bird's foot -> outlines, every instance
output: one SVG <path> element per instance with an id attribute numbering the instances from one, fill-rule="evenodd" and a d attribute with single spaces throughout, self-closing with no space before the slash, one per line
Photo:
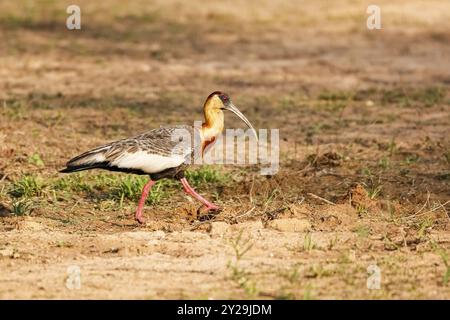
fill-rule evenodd
<path id="1" fill-rule="evenodd" d="M 145 219 L 141 217 L 140 218 L 136 218 L 136 220 L 140 225 L 141 223 L 141 225 L 145 223 Z"/>
<path id="2" fill-rule="evenodd" d="M 208 211 L 220 211 L 221 209 L 220 207 L 214 204 L 210 204 L 210 205 L 205 206 Z"/>
<path id="3" fill-rule="evenodd" d="M 145 219 L 143 217 L 142 213 L 136 213 L 135 219 L 139 224 L 143 224 L 145 223 Z"/>
<path id="4" fill-rule="evenodd" d="M 203 221 L 209 220 L 213 219 L 216 215 L 222 211 L 222 208 L 212 204 L 213 205 L 204 205 L 199 208 L 198 207 L 197 214 L 198 220 Z"/>

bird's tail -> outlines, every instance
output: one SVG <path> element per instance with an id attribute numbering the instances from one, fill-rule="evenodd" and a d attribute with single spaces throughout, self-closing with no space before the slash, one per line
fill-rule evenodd
<path id="1" fill-rule="evenodd" d="M 105 154 L 109 150 L 111 146 L 107 145 L 108 146 L 102 146 L 88 151 L 80 155 L 79 155 L 68 161 L 65 168 L 59 171 L 59 172 L 63 173 L 67 173 L 98 168 L 105 168 L 108 164 Z"/>

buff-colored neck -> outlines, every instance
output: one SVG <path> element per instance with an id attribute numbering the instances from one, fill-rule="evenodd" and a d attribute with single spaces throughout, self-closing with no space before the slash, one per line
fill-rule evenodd
<path id="1" fill-rule="evenodd" d="M 224 127 L 224 114 L 221 108 L 220 102 L 213 98 L 214 99 L 208 100 L 205 104 L 204 109 L 204 113 L 205 121 L 202 125 L 202 130 L 201 128 L 202 136 L 202 141 L 209 141 L 214 140 L 214 138 L 218 136 L 223 131 Z"/>

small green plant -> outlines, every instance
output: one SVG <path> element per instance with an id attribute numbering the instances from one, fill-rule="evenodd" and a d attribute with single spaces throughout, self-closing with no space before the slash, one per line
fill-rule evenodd
<path id="1" fill-rule="evenodd" d="M 445 93 L 443 89 L 439 87 L 429 87 L 422 89 L 415 90 L 409 89 L 408 90 L 402 89 L 398 89 L 388 90 L 383 92 L 382 101 L 383 104 L 389 104 L 394 103 L 402 107 L 409 107 L 414 106 L 420 103 L 427 107 L 431 107 L 441 102 L 445 98 Z"/>
<path id="2" fill-rule="evenodd" d="M 377 185 L 379 186 L 367 187 L 366 190 L 368 195 L 370 199 L 374 200 L 375 199 L 376 199 L 381 192 L 382 191 L 382 187 L 381 185 Z"/>
<path id="3" fill-rule="evenodd" d="M 88 182 L 86 176 L 81 173 L 76 174 L 72 174 L 56 180 L 52 183 L 52 188 L 59 191 L 76 192 L 92 192 L 93 188 Z"/>
<path id="4" fill-rule="evenodd" d="M 368 181 L 366 183 L 362 183 L 370 199 L 375 199 L 381 193 L 382 189 L 381 180 L 379 176 L 377 180 L 369 168 L 362 168 L 362 173 L 366 176 Z"/>
<path id="5" fill-rule="evenodd" d="M 359 202 L 356 206 L 356 211 L 360 217 L 362 217 L 368 214 L 368 211 L 366 207 L 362 204 L 359 204 Z"/>
<path id="6" fill-rule="evenodd" d="M 307 232 L 303 240 L 303 251 L 309 252 L 309 251 L 313 250 L 316 246 L 312 239 L 312 236 L 310 232 Z"/>
<path id="7" fill-rule="evenodd" d="M 397 149 L 397 145 L 394 138 L 392 138 L 388 145 L 388 149 L 389 155 L 391 158 Z"/>
<path id="8" fill-rule="evenodd" d="M 325 91 L 321 93 L 320 93 L 318 97 L 319 100 L 332 101 L 336 101 L 349 100 L 353 99 L 353 94 L 349 92 L 333 92 Z"/>
<path id="9" fill-rule="evenodd" d="M 28 162 L 31 164 L 33 164 L 40 167 L 44 166 L 44 163 L 42 159 L 38 153 L 36 153 L 34 154 L 28 158 Z"/>
<path id="10" fill-rule="evenodd" d="M 108 201 L 104 201 L 104 205 L 108 206 L 112 205 L 116 201 L 120 201 L 120 207 L 122 207 L 125 200 L 136 201 L 140 196 L 143 188 L 148 181 L 148 177 L 116 174 L 102 173 L 90 175 L 91 174 L 78 173 L 61 178 L 54 181 L 51 186 L 54 190 L 67 192 L 71 193 L 76 192 L 97 193 L 99 192 L 107 194 Z M 152 204 L 156 204 L 169 194 L 165 190 L 167 186 L 172 186 L 175 182 L 164 180 L 160 180 L 152 187 L 147 199 L 147 203 Z"/>
<path id="11" fill-rule="evenodd" d="M 347 103 L 342 101 L 328 101 L 321 105 L 325 110 L 332 112 L 342 112 L 345 107 L 347 106 Z"/>
<path id="12" fill-rule="evenodd" d="M 388 169 L 390 166 L 390 159 L 388 157 L 384 157 L 380 159 L 378 163 L 380 167 L 384 170 Z"/>
<path id="13" fill-rule="evenodd" d="M 361 171 L 363 175 L 365 175 L 368 179 L 372 179 L 373 175 L 370 169 L 371 168 L 364 167 Z"/>
<path id="14" fill-rule="evenodd" d="M 445 271 L 443 277 L 443 282 L 444 286 L 447 286 L 450 280 L 450 266 L 448 254 L 444 249 L 434 242 L 431 243 L 431 244 L 436 254 L 438 254 L 441 258 L 446 270 Z"/>
<path id="15" fill-rule="evenodd" d="M 409 165 L 415 163 L 419 161 L 419 156 L 415 154 L 411 155 L 408 155 L 405 160 L 405 164 Z"/>
<path id="16" fill-rule="evenodd" d="M 418 235 L 419 239 L 423 239 L 426 235 L 429 228 L 433 226 L 433 222 L 432 219 L 428 218 L 424 218 L 419 224 Z"/>
<path id="17" fill-rule="evenodd" d="M 308 284 L 305 288 L 304 292 L 303 293 L 303 300 L 312 300 L 314 299 L 312 291 L 314 291 L 311 289 L 313 289 L 311 284 Z"/>
<path id="18" fill-rule="evenodd" d="M 13 202 L 12 207 L 12 213 L 16 216 L 26 216 L 32 213 L 32 204 L 30 201 L 24 200 L 23 199 L 18 201 Z"/>
<path id="19" fill-rule="evenodd" d="M 329 250 L 333 250 L 336 245 L 337 245 L 339 241 L 338 236 L 335 236 L 335 237 L 329 240 L 328 242 L 327 249 Z"/>
<path id="20" fill-rule="evenodd" d="M 27 198 L 40 195 L 43 188 L 43 184 L 42 184 L 41 180 L 34 176 L 25 176 L 18 180 L 14 182 L 10 191 L 10 194 L 14 197 L 18 198 L 23 197 Z"/>
<path id="21" fill-rule="evenodd" d="M 298 281 L 300 277 L 299 269 L 296 267 L 295 267 L 290 270 L 289 270 L 285 273 L 282 274 L 283 277 L 291 283 L 294 283 Z"/>
<path id="22" fill-rule="evenodd" d="M 233 239 L 230 240 L 230 243 L 234 251 L 235 255 L 236 261 L 240 261 L 245 254 L 253 247 L 253 243 L 250 238 L 245 239 L 243 236 L 244 229 L 241 229 L 237 237 Z"/>
<path id="23" fill-rule="evenodd" d="M 56 247 L 61 248 L 69 248 L 73 247 L 73 244 L 70 242 L 62 240 L 58 240 L 60 241 L 56 241 L 52 244 Z"/>
<path id="24" fill-rule="evenodd" d="M 250 279 L 250 274 L 246 270 L 242 268 L 240 262 L 244 255 L 253 247 L 253 243 L 250 238 L 244 239 L 243 236 L 243 230 L 241 230 L 236 238 L 230 240 L 230 244 L 234 250 L 235 256 L 235 262 L 229 261 L 227 266 L 231 271 L 231 279 L 237 283 L 240 288 L 244 289 L 247 295 L 254 297 L 258 294 L 258 290 L 255 282 Z"/>
<path id="25" fill-rule="evenodd" d="M 284 300 L 291 300 L 296 299 L 296 294 L 293 292 L 297 291 L 296 287 L 300 281 L 301 275 L 300 269 L 298 265 L 292 265 L 289 269 L 285 270 L 281 270 L 278 272 L 280 276 L 286 280 L 288 284 L 285 284 L 280 288 L 278 293 L 276 294 L 275 299 Z"/>
<path id="26" fill-rule="evenodd" d="M 125 198 L 129 200 L 134 200 L 139 197 L 139 195 L 141 192 L 146 182 L 140 177 L 127 176 L 115 187 L 114 188 L 114 193 L 118 195 L 119 198 Z"/>
<path id="27" fill-rule="evenodd" d="M 156 204 L 160 202 L 165 196 L 166 198 L 167 193 L 163 190 L 165 185 L 164 181 L 158 181 L 154 186 L 151 191 L 151 192 L 148 197 L 147 202 L 148 203 L 152 204 Z"/>
<path id="28" fill-rule="evenodd" d="M 24 102 L 23 101 L 11 100 L 13 101 L 8 101 L 4 102 L 4 105 L 7 106 L 6 112 L 6 116 L 13 120 L 19 120 L 23 118 L 26 113 L 26 106 Z"/>
<path id="29" fill-rule="evenodd" d="M 425 104 L 426 107 L 431 107 L 441 102 L 445 96 L 444 93 L 443 89 L 439 87 L 431 87 L 423 89 L 417 92 L 414 96 L 417 100 Z"/>
<path id="30" fill-rule="evenodd" d="M 247 295 L 254 297 L 258 294 L 258 290 L 255 282 L 250 279 L 250 274 L 236 264 L 232 264 L 230 263 L 229 262 L 228 267 L 231 271 L 231 279 L 237 283 L 239 287 L 243 289 Z"/>
<path id="31" fill-rule="evenodd" d="M 210 166 L 204 166 L 198 169 L 186 172 L 186 177 L 189 182 L 193 184 L 193 186 L 198 187 L 206 183 L 222 183 L 226 180 L 226 176 L 219 171 Z"/>
<path id="32" fill-rule="evenodd" d="M 306 273 L 306 277 L 311 278 L 319 278 L 329 276 L 332 274 L 332 271 L 326 269 L 320 264 L 312 264 L 308 269 Z"/>
<path id="33" fill-rule="evenodd" d="M 365 238 L 369 236 L 370 234 L 370 228 L 368 226 L 364 225 L 358 225 L 353 231 L 357 233 L 359 237 Z"/>
<path id="34" fill-rule="evenodd" d="M 113 194 L 114 198 L 119 198 L 122 204 L 124 199 L 132 200 L 134 201 L 140 197 L 143 188 L 148 181 L 148 178 L 141 177 L 125 176 L 115 188 Z M 167 184 L 167 181 L 160 180 L 155 183 L 151 190 L 149 194 L 146 202 L 149 204 L 155 204 L 161 201 L 166 195 L 166 194 L 163 190 L 165 184 Z"/>
<path id="35" fill-rule="evenodd" d="M 382 104 L 386 105 L 387 104 L 391 104 L 393 103 L 398 105 L 402 107 L 407 107 L 411 106 L 411 98 L 401 89 L 392 89 L 394 90 L 389 90 L 383 91 L 383 94 L 381 100 Z"/>
<path id="36" fill-rule="evenodd" d="M 280 190 L 277 188 L 275 188 L 269 191 L 270 192 L 264 200 L 263 207 L 264 207 L 264 211 L 266 211 L 269 205 L 280 195 Z M 270 218 L 275 218 L 272 216 L 270 216 Z"/>

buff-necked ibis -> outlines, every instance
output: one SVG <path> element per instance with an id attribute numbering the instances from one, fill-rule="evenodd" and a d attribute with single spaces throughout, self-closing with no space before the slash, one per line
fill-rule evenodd
<path id="1" fill-rule="evenodd" d="M 179 179 L 184 188 L 185 192 L 191 195 L 202 203 L 209 210 L 214 211 L 220 208 L 199 195 L 189 184 L 184 175 L 185 171 L 199 151 L 202 157 L 206 147 L 214 143 L 217 137 L 224 130 L 224 115 L 223 110 L 229 110 L 238 116 L 252 131 L 257 139 L 256 131 L 248 120 L 234 105 L 227 94 L 216 91 L 209 95 L 204 104 L 203 110 L 204 114 L 204 121 L 201 127 L 187 126 L 161 127 L 130 138 L 119 140 L 90 150 L 72 159 L 66 164 L 66 168 L 59 172 L 67 173 L 92 169 L 103 169 L 142 175 L 148 175 L 150 179 L 143 188 L 141 197 L 136 210 L 135 218 L 140 223 L 144 223 L 143 210 L 145 202 L 151 188 L 157 180 L 165 178 Z M 187 139 L 190 143 L 180 143 L 183 139 L 182 135 L 178 135 L 179 131 L 188 133 L 195 140 Z"/>

